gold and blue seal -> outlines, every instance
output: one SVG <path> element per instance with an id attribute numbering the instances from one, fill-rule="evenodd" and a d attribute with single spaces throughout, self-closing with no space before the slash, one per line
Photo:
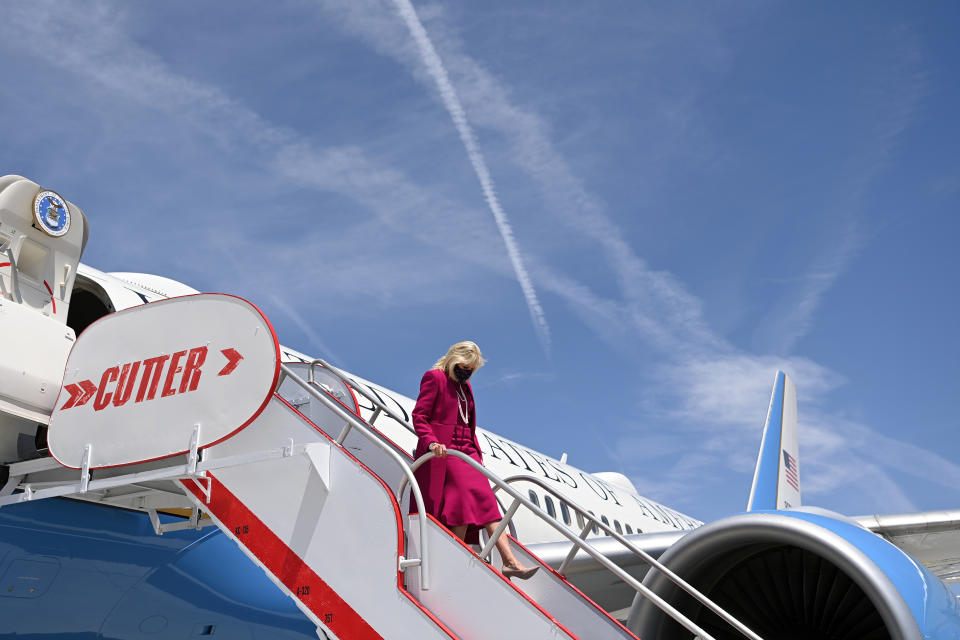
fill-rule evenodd
<path id="1" fill-rule="evenodd" d="M 70 212 L 66 201 L 56 192 L 49 190 L 40 190 L 34 198 L 33 208 L 36 224 L 43 231 L 52 237 L 60 237 L 68 232 L 70 225 Z"/>

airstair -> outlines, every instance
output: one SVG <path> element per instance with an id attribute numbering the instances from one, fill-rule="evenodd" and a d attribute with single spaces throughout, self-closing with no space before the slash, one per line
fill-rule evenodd
<path id="1" fill-rule="evenodd" d="M 509 484 L 459 452 L 450 452 L 488 477 L 500 495 L 512 500 L 499 530 L 477 554 L 426 513 L 413 473 L 431 454 L 417 461 L 370 425 L 381 412 L 405 421 L 342 372 L 321 361 L 305 365 L 281 365 L 279 346 L 270 323 L 255 306 L 232 296 L 205 294 L 161 301 L 109 315 L 88 327 L 73 347 L 49 428 L 50 457 L 10 465 L 10 477 L 0 494 L 0 505 L 58 496 L 105 496 L 115 490 L 138 496 L 160 535 L 172 526 L 156 521 L 156 507 L 164 502 L 162 483 L 179 488 L 192 507 L 192 516 L 179 527 L 216 525 L 292 599 L 326 637 L 350 640 L 381 638 L 576 638 L 599 640 L 637 637 L 566 581 L 563 569 L 578 554 L 585 554 L 680 623 L 692 638 L 712 639 L 710 635 L 597 551 L 587 540 L 588 531 L 598 526 L 730 623 L 732 637 L 759 638 L 637 547 L 575 505 L 587 521 L 582 531 L 573 531 L 543 512 Z M 567 563 L 557 571 L 547 566 L 515 540 L 511 541 L 521 562 L 542 567 L 532 579 L 514 584 L 502 575 L 494 543 L 520 507 L 542 518 L 573 544 Z M 377 407 L 369 422 L 358 415 L 355 391 Z"/>

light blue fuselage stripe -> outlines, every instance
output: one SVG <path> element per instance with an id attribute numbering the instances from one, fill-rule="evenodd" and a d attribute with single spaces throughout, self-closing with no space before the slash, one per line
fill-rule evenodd
<path id="1" fill-rule="evenodd" d="M 775 391 L 770 410 L 769 421 L 765 428 L 763 439 L 763 447 L 758 465 L 757 481 L 751 510 L 775 510 L 777 506 L 782 431 L 783 427 L 783 408 L 785 389 L 785 376 L 783 372 L 778 372 L 775 384 Z"/>

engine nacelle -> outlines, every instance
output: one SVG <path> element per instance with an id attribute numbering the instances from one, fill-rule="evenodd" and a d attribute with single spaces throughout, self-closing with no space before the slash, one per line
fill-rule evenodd
<path id="1" fill-rule="evenodd" d="M 935 575 L 889 542 L 854 523 L 824 515 L 793 511 L 769 511 L 742 514 L 715 521 L 687 535 L 660 558 L 661 562 L 766 640 L 822 639 L 845 640 L 902 640 L 923 638 L 953 640 L 960 638 L 960 608 L 954 595 Z M 744 638 L 658 571 L 651 571 L 643 583 L 719 640 Z M 690 633 L 638 594 L 627 626 L 644 640 L 690 640 Z"/>

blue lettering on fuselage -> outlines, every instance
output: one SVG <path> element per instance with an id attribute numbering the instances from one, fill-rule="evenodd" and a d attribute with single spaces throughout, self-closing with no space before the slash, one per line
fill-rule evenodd
<path id="1" fill-rule="evenodd" d="M 391 401 L 399 410 L 401 416 L 405 422 L 409 422 L 410 418 L 403 406 L 394 398 L 389 394 L 377 390 L 370 385 L 366 385 L 369 390 L 374 394 L 381 404 L 387 404 L 383 397 L 385 397 Z M 361 408 L 370 410 L 374 412 L 376 408 L 371 405 L 369 408 L 365 406 L 361 405 Z"/>

